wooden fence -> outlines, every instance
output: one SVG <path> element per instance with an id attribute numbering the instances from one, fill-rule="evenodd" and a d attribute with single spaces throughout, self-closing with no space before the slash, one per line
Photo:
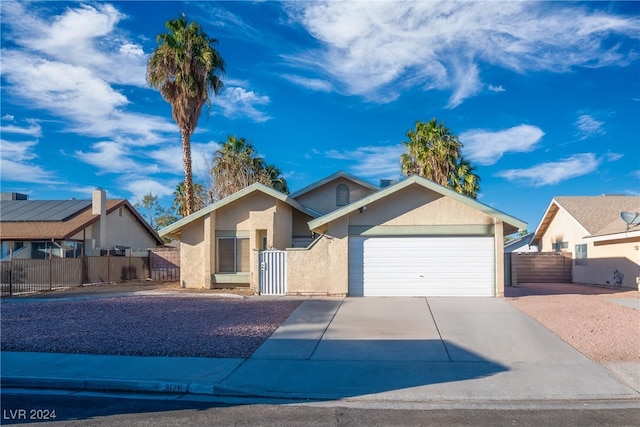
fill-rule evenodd
<path id="1" fill-rule="evenodd" d="M 505 283 L 516 286 L 520 283 L 572 283 L 572 260 L 571 253 L 561 252 L 543 252 L 541 253 L 518 253 L 504 254 L 510 258 L 509 263 L 505 262 L 505 270 L 509 269 L 509 272 L 505 271 Z M 510 272 L 510 277 L 506 276 Z"/>
<path id="2" fill-rule="evenodd" d="M 130 253 L 126 256 L 112 256 L 107 251 L 107 256 L 86 256 L 78 258 L 22 259 L 14 259 L 0 262 L 0 288 L 2 297 L 19 293 L 32 292 L 66 287 L 79 286 L 83 284 L 94 283 L 124 282 L 133 280 L 150 279 L 163 281 L 170 280 L 179 280 L 180 269 L 179 264 L 179 251 L 152 250 L 135 252 Z M 154 271 L 154 261 L 156 267 Z"/>

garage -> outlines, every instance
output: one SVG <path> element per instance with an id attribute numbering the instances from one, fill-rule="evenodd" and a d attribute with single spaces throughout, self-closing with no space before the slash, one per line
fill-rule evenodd
<path id="1" fill-rule="evenodd" d="M 349 236 L 349 296 L 495 296 L 495 253 L 493 236 L 433 236 L 425 237 L 403 236 L 373 237 Z"/>

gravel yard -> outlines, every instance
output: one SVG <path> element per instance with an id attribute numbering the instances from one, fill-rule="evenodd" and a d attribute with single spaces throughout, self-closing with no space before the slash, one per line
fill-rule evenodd
<path id="1" fill-rule="evenodd" d="M 619 300 L 637 306 L 640 291 L 609 289 L 583 285 L 567 284 L 522 284 L 517 287 L 505 287 L 506 298 L 515 306 L 559 336 L 559 337 L 595 362 L 640 362 L 640 310 L 617 303 L 609 300 Z"/>
<path id="2" fill-rule="evenodd" d="M 78 297 L 77 293 L 57 292 L 37 295 L 55 295 L 56 299 L 3 301 L 1 313 L 1 351 L 79 353 L 113 355 L 205 357 L 224 358 L 247 358 L 261 345 L 300 304 L 301 300 L 263 300 L 218 298 L 214 296 L 198 297 L 182 294 L 174 296 L 115 296 L 103 295 L 99 298 L 89 299 L 58 299 L 64 295 Z"/>

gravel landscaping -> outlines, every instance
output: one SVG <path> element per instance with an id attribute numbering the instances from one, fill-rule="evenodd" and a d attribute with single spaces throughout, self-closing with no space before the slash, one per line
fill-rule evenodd
<path id="1" fill-rule="evenodd" d="M 612 289 L 583 285 L 553 283 L 555 284 L 523 284 L 516 287 L 505 287 L 505 296 L 515 306 L 559 336 L 559 337 L 595 362 L 640 362 L 640 310 L 632 308 L 640 296 L 640 292 L 631 290 Z M 627 299 L 631 306 L 620 304 Z"/>
<path id="2" fill-rule="evenodd" d="M 300 300 L 269 300 L 217 298 L 213 296 L 194 297 L 183 294 L 179 296 L 106 296 L 94 299 L 30 300 L 3 301 L 1 312 L 1 351 L 76 353 L 112 355 L 209 357 L 218 358 L 247 358 L 263 343 L 300 304 Z"/>

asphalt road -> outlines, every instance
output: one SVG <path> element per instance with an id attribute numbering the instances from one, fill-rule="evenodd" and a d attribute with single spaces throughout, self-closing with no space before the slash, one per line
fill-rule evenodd
<path id="1" fill-rule="evenodd" d="M 191 426 L 210 425 L 233 426 L 462 426 L 612 426 L 636 426 L 640 417 L 640 409 L 620 407 L 612 402 L 610 409 L 605 401 L 596 408 L 551 409 L 547 408 L 507 410 L 501 409 L 415 409 L 369 408 L 341 406 L 341 402 L 334 402 L 335 406 L 325 404 L 281 404 L 225 403 L 208 401 L 184 400 L 167 396 L 103 395 L 99 394 L 87 395 L 59 392 L 2 390 L 2 425 L 127 426 Z"/>

